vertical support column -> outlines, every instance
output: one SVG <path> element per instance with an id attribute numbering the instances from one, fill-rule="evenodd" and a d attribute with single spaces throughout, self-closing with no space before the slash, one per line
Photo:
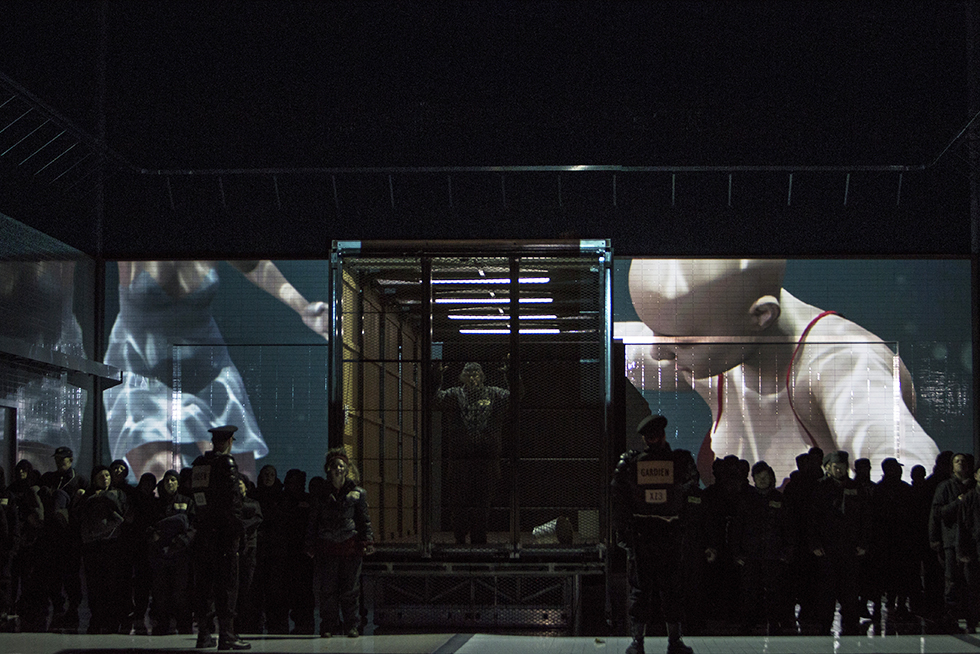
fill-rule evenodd
<path id="1" fill-rule="evenodd" d="M 378 335 L 378 363 L 380 367 L 378 395 L 379 411 L 379 430 L 378 441 L 379 471 L 380 483 L 378 496 L 379 510 L 379 523 L 375 530 L 376 534 L 380 534 L 380 540 L 384 540 L 389 526 L 386 522 L 387 504 L 387 481 L 386 477 L 387 469 L 386 433 L 387 429 L 387 404 L 386 387 L 387 369 L 386 334 L 386 321 L 385 302 L 380 302 L 380 308 Z"/>
<path id="2" fill-rule="evenodd" d="M 413 504 L 413 513 L 412 526 L 413 532 L 418 538 L 421 506 L 420 499 L 420 440 L 421 436 L 420 423 L 420 392 L 421 376 L 420 372 L 421 364 L 419 356 L 419 340 L 418 336 L 414 341 L 414 345 L 412 353 L 413 368 L 412 399 L 412 421 L 413 431 L 412 448 L 413 484 L 412 488 Z"/>
<path id="3" fill-rule="evenodd" d="M 397 512 L 396 528 L 400 538 L 404 533 L 404 522 L 403 518 L 404 504 L 404 476 L 403 472 L 404 458 L 404 394 L 403 335 L 402 327 L 400 323 L 398 332 L 397 375 L 398 388 L 397 395 Z"/>
<path id="4" fill-rule="evenodd" d="M 432 262 L 430 257 L 423 257 L 421 261 L 421 325 L 419 337 L 421 344 L 420 369 L 421 377 L 421 429 L 419 433 L 422 439 L 421 448 L 421 462 L 419 479 L 421 490 L 420 510 L 424 512 L 420 527 L 420 546 L 423 556 L 427 558 L 431 557 L 432 545 L 432 527 L 431 523 L 433 514 L 432 479 L 431 463 L 432 459 L 432 410 L 435 391 L 432 369 Z"/>
<path id="5" fill-rule="evenodd" d="M 509 321 L 510 329 L 508 353 L 509 357 L 507 376 L 510 399 L 508 410 L 508 425 L 510 429 L 513 446 L 510 453 L 511 467 L 511 539 L 514 557 L 519 555 L 520 543 L 520 497 L 518 483 L 519 478 L 518 471 L 521 447 L 519 413 L 520 409 L 520 295 L 520 258 L 513 255 L 510 259 L 509 308 Z"/>
<path id="6" fill-rule="evenodd" d="M 105 269 L 106 263 L 100 252 L 95 260 L 93 299 L 94 305 L 93 317 L 94 329 L 93 358 L 97 361 L 105 361 L 105 341 L 106 319 L 105 312 L 106 278 Z M 89 400 L 92 409 L 92 463 L 108 460 L 105 455 L 108 443 L 108 438 L 103 395 L 105 385 L 102 377 L 94 376 L 91 393 Z M 12 466 L 17 461 L 12 461 L 10 470 L 13 471 Z"/>
<path id="7" fill-rule="evenodd" d="M 358 283 L 354 314 L 357 324 L 354 330 L 356 335 L 357 377 L 358 381 L 356 390 L 357 416 L 354 432 L 358 455 L 363 463 L 364 458 L 365 438 L 364 434 L 365 414 L 366 379 L 364 354 L 365 349 L 364 331 L 363 327 L 365 306 L 364 289 Z"/>
<path id="8" fill-rule="evenodd" d="M 344 347 L 341 320 L 341 313 L 344 309 L 343 304 L 343 284 L 342 255 L 335 247 L 331 254 L 329 274 L 330 302 L 329 318 L 328 369 L 329 398 L 328 419 L 328 447 L 339 447 L 343 445 L 343 437 L 346 420 L 346 409 L 343 398 L 343 355 Z"/>

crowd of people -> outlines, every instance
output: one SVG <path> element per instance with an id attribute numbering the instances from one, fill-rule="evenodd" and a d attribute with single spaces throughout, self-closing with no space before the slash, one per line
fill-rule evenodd
<path id="1" fill-rule="evenodd" d="M 812 449 L 797 456 L 797 468 L 779 489 L 772 468 L 763 460 L 753 464 L 732 455 L 714 460 L 714 483 L 704 488 L 691 452 L 670 449 L 662 435 L 667 418 L 652 415 L 639 426 L 647 449 L 624 454 L 613 480 L 613 523 L 618 544 L 628 552 L 630 592 L 628 612 L 634 652 L 642 652 L 643 637 L 650 624 L 666 620 L 668 636 L 678 641 L 681 620 L 688 631 L 754 634 L 831 634 L 839 605 L 841 634 L 864 634 L 874 625 L 879 635 L 891 624 L 893 633 L 903 628 L 941 633 L 975 632 L 980 614 L 980 468 L 969 453 L 940 452 L 930 475 L 921 464 L 909 470 L 911 483 L 903 480 L 904 466 L 894 458 L 885 458 L 876 482 L 868 459 L 850 460 L 848 452 Z M 686 652 L 679 644 L 667 651 Z"/>
<path id="2" fill-rule="evenodd" d="M 797 456 L 797 468 L 780 489 L 770 465 L 729 456 L 714 460 L 714 482 L 704 488 L 691 452 L 671 451 L 664 438 L 665 417 L 652 416 L 640 425 L 648 449 L 626 453 L 613 476 L 613 521 L 617 543 L 630 553 L 630 630 L 640 643 L 651 622 L 664 617 L 675 653 L 687 651 L 680 640 L 680 622 L 699 630 L 726 623 L 745 633 L 829 634 L 839 604 L 842 634 L 856 634 L 887 621 L 923 621 L 940 633 L 975 632 L 980 616 L 980 470 L 970 453 L 941 452 L 930 475 L 921 464 L 913 467 L 906 483 L 903 465 L 893 457 L 883 460 L 878 482 L 867 459 L 850 460 L 847 452 L 812 449 Z M 148 472 L 131 486 L 125 460 L 95 466 L 87 480 L 75 470 L 72 450 L 61 446 L 54 454 L 55 470 L 41 474 L 25 459 L 16 464 L 9 486 L 0 468 L 0 629 L 77 633 L 84 588 L 91 613 L 87 633 L 192 634 L 197 623 L 199 647 L 211 646 L 214 616 L 226 650 L 248 648 L 237 633 L 314 634 L 318 589 L 320 635 L 359 636 L 365 616 L 358 597 L 362 557 L 375 551 L 366 494 L 358 484 L 357 470 L 342 447 L 327 452 L 323 478 L 292 468 L 281 482 L 273 465 L 262 467 L 255 484 L 237 471 L 230 453 L 233 427 L 212 429 L 213 450 L 184 470 L 168 470 L 159 481 Z"/>
<path id="3" fill-rule="evenodd" d="M 357 485 L 357 471 L 342 448 L 328 451 L 323 475 L 306 480 L 306 472 L 292 468 L 281 481 L 273 465 L 262 467 L 254 484 L 238 471 L 229 450 L 235 427 L 212 428 L 213 449 L 184 470 L 168 470 L 159 481 L 150 472 L 142 475 L 135 486 L 128 482 L 129 467 L 122 459 L 94 467 L 88 480 L 75 470 L 73 452 L 65 446 L 55 450 L 55 470 L 41 475 L 26 459 L 17 463 L 9 486 L 0 468 L 0 629 L 10 631 L 78 633 L 84 588 L 90 613 L 86 633 L 189 634 L 198 633 L 198 648 L 248 649 L 249 645 L 236 634 L 315 634 L 315 575 L 320 581 L 320 636 L 359 636 L 362 618 L 358 601 L 361 557 L 373 551 L 373 536 L 364 489 Z M 218 641 L 212 637 L 215 616 L 218 621 Z"/>

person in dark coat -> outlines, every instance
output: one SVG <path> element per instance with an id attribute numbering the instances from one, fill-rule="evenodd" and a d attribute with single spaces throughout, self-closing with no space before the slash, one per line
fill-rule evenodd
<path id="1" fill-rule="evenodd" d="M 958 561 L 963 565 L 967 588 L 967 633 L 975 633 L 978 616 L 980 616 L 980 465 L 977 465 L 974 472 L 974 487 L 963 495 L 959 504 L 956 554 Z"/>
<path id="2" fill-rule="evenodd" d="M 359 598 L 362 557 L 374 553 L 372 524 L 369 517 L 366 491 L 357 485 L 358 473 L 342 447 L 328 450 L 324 467 L 328 480 L 313 497 L 305 539 L 305 553 L 315 561 L 320 584 L 320 637 L 329 637 L 335 633 L 345 633 L 349 637 L 358 637 L 360 632 Z"/>
<path id="3" fill-rule="evenodd" d="M 87 480 L 75 470 L 72 450 L 67 447 L 59 447 L 54 451 L 55 470 L 42 475 L 39 494 L 45 505 L 45 527 L 40 544 L 43 558 L 49 559 L 46 582 L 48 598 L 53 606 L 51 630 L 74 633 L 78 626 L 78 608 L 82 599 L 81 572 L 81 542 L 77 531 L 68 521 L 68 504 L 77 494 L 88 486 Z"/>
<path id="4" fill-rule="evenodd" d="M 13 607 L 13 561 L 20 544 L 20 521 L 16 498 L 7 490 L 5 471 L 0 466 L 0 632 L 7 630 L 8 626 L 8 618 Z"/>
<path id="5" fill-rule="evenodd" d="M 191 498 L 178 492 L 179 476 L 176 470 L 168 470 L 158 485 L 151 526 L 148 530 L 148 558 L 152 576 L 152 602 L 150 613 L 153 635 L 189 634 L 193 632 L 191 604 L 191 579 L 192 547 L 195 533 L 192 525 L 194 508 Z"/>
<path id="6" fill-rule="evenodd" d="M 132 549 L 132 593 L 133 601 L 132 622 L 133 634 L 140 635 L 147 635 L 146 616 L 149 607 L 152 585 L 152 571 L 149 564 L 147 534 L 154 521 L 157 498 L 154 494 L 157 484 L 155 475 L 148 472 L 142 475 L 130 496 L 130 500 L 133 507 L 133 519 L 130 529 Z"/>
<path id="7" fill-rule="evenodd" d="M 261 504 L 247 495 L 247 480 L 243 474 L 239 484 L 243 500 L 243 509 L 242 513 L 245 531 L 239 558 L 239 578 L 238 615 L 237 620 L 240 631 L 247 633 L 258 633 L 257 613 L 251 592 L 257 558 L 257 551 L 258 531 L 263 520 Z"/>
<path id="8" fill-rule="evenodd" d="M 682 577 L 684 529 L 680 519 L 692 487 L 697 479 L 683 463 L 694 459 L 688 451 L 672 451 L 666 440 L 667 419 L 663 416 L 649 416 L 639 423 L 637 430 L 644 438 L 647 447 L 643 452 L 629 451 L 622 456 L 615 470 L 611 484 L 612 498 L 612 521 L 618 545 L 627 550 L 630 593 L 628 601 L 628 614 L 632 641 L 626 650 L 628 654 L 643 654 L 647 625 L 654 619 L 658 605 L 667 627 L 668 639 L 667 654 L 690 654 L 694 651 L 682 641 L 682 624 L 684 617 L 684 581 Z"/>
<path id="9" fill-rule="evenodd" d="M 790 606 L 799 605 L 799 623 L 816 624 L 816 600 L 819 583 L 817 576 L 817 560 L 809 546 L 809 527 L 813 492 L 823 475 L 823 454 L 817 451 L 800 454 L 796 458 L 798 469 L 792 473 L 782 492 L 788 509 L 791 534 L 791 547 L 793 555 L 789 566 L 791 571 L 788 590 Z"/>
<path id="10" fill-rule="evenodd" d="M 933 527 L 930 519 L 933 499 L 940 484 L 948 480 L 952 474 L 952 459 L 955 453 L 946 449 L 937 455 L 931 473 L 925 479 L 920 489 L 921 496 L 925 501 L 925 528 L 926 532 L 925 547 L 928 551 L 924 553 L 922 564 L 923 600 L 919 614 L 933 622 L 940 622 L 946 612 L 945 593 L 945 564 L 941 553 L 933 547 L 929 534 Z"/>
<path id="11" fill-rule="evenodd" d="M 809 537 L 809 547 L 817 558 L 818 578 L 821 584 L 816 617 L 818 634 L 830 634 L 837 601 L 841 606 L 841 626 L 843 635 L 859 634 L 860 612 L 857 604 L 859 564 L 869 549 L 871 522 L 868 515 L 869 499 L 855 481 L 849 478 L 848 452 L 836 451 L 825 455 L 825 475 L 818 483 L 813 493 Z"/>
<path id="12" fill-rule="evenodd" d="M 195 508 L 194 525 L 196 532 L 194 555 L 195 592 L 197 596 L 196 613 L 198 624 L 197 648 L 206 648 L 218 645 L 219 649 L 238 650 L 250 649 L 251 645 L 239 637 L 235 627 L 238 586 L 238 567 L 240 546 L 244 533 L 238 466 L 230 452 L 237 427 L 228 425 L 210 429 L 213 449 L 194 460 L 192 474 L 192 489 Z M 215 615 L 218 619 L 219 638 L 216 644 L 212 632 Z"/>
<path id="13" fill-rule="evenodd" d="M 278 479 L 276 468 L 271 465 L 265 465 L 260 470 L 255 488 L 249 491 L 249 496 L 259 503 L 264 518 L 257 531 L 256 562 L 251 594 L 253 607 L 255 612 L 253 629 L 255 633 L 288 633 L 288 620 L 277 608 L 286 604 L 284 581 L 288 561 L 286 556 L 284 535 L 280 523 L 280 509 L 283 499 L 283 483 Z"/>
<path id="14" fill-rule="evenodd" d="M 905 620 L 910 617 L 909 602 L 915 591 L 915 580 L 918 571 L 915 565 L 916 558 L 913 526 L 915 522 L 915 497 L 911 486 L 902 480 L 903 465 L 894 458 L 888 457 L 881 462 L 882 476 L 879 482 L 873 487 L 871 497 L 872 538 L 870 557 L 873 566 L 874 582 L 873 587 L 882 595 L 889 621 Z"/>
<path id="15" fill-rule="evenodd" d="M 44 527 L 44 507 L 39 494 L 40 475 L 28 460 L 23 459 L 16 464 L 12 481 L 7 490 L 12 501 L 16 504 L 20 525 L 20 539 L 18 548 L 14 556 L 11 596 L 15 603 L 15 609 L 20 621 L 20 628 L 25 631 L 44 631 L 45 627 L 40 625 L 46 621 L 47 604 L 42 569 L 44 565 L 43 552 L 40 542 Z"/>
<path id="16" fill-rule="evenodd" d="M 127 496 L 122 491 L 110 488 L 111 474 L 107 466 L 97 465 L 92 469 L 92 483 L 88 490 L 76 496 L 71 509 L 73 522 L 77 523 L 82 542 L 82 552 L 91 618 L 88 629 L 89 634 L 115 634 L 128 618 L 130 607 L 130 597 L 125 593 L 129 588 L 127 583 L 124 551 L 127 543 L 121 538 L 123 525 L 132 514 Z"/>
<path id="17" fill-rule="evenodd" d="M 775 634 L 789 628 L 792 612 L 788 607 L 786 592 L 786 573 L 791 554 L 791 539 L 787 510 L 782 493 L 775 489 L 775 473 L 765 461 L 759 461 L 750 469 L 755 487 L 746 489 L 741 495 L 729 538 L 732 555 L 740 573 L 741 605 L 743 632 L 750 634 L 761 618 L 769 627 L 768 633 Z"/>
<path id="18" fill-rule="evenodd" d="M 685 450 L 676 450 L 680 468 L 689 470 L 690 482 L 687 486 L 688 491 L 686 501 L 680 511 L 679 520 L 681 527 L 682 574 L 685 581 L 684 606 L 685 629 L 691 634 L 699 633 L 704 628 L 705 606 L 709 601 L 705 580 L 708 576 L 711 565 L 715 562 L 720 547 L 713 541 L 714 533 L 709 527 L 709 505 L 704 499 L 704 491 L 700 487 L 700 476 L 692 454 L 687 461 L 684 455 L 689 453 Z"/>
<path id="19" fill-rule="evenodd" d="M 877 622 L 879 617 L 881 590 L 877 585 L 876 562 L 872 556 L 864 556 L 860 563 L 859 594 L 859 610 L 862 618 L 870 618 L 873 622 Z M 867 458 L 859 458 L 854 461 L 854 480 L 858 485 L 869 502 L 876 484 L 871 480 L 871 461 Z M 870 613 L 868 609 L 869 601 L 872 606 Z"/>
<path id="20" fill-rule="evenodd" d="M 740 460 L 735 455 L 729 455 L 721 459 L 716 459 L 712 467 L 715 482 L 705 489 L 704 498 L 707 506 L 708 528 L 711 533 L 711 541 L 717 549 L 717 554 L 709 569 L 706 592 L 712 599 L 709 610 L 712 618 L 726 624 L 736 620 L 740 609 L 738 598 L 739 576 L 729 544 L 729 535 L 741 495 L 744 490 L 750 468 L 744 470 Z"/>
<path id="21" fill-rule="evenodd" d="M 277 625 L 282 626 L 286 612 L 293 622 L 291 633 L 307 635 L 315 632 L 314 564 L 304 553 L 304 542 L 311 508 L 310 497 L 306 490 L 306 473 L 298 469 L 292 469 L 286 472 L 283 496 L 278 515 L 279 525 L 283 532 L 286 561 L 284 580 L 286 602 L 275 611 L 276 619 L 270 621 Z"/>
<path id="22" fill-rule="evenodd" d="M 933 498 L 930 520 L 929 540 L 931 548 L 939 554 L 944 564 L 945 576 L 945 591 L 944 596 L 946 609 L 941 621 L 941 626 L 950 633 L 959 631 L 958 622 L 960 618 L 972 618 L 967 613 L 966 583 L 964 566 L 957 560 L 956 551 L 958 535 L 958 522 L 961 500 L 976 484 L 972 475 L 974 462 L 973 456 L 965 453 L 956 453 L 952 459 L 952 474 L 950 478 L 939 485 Z"/>

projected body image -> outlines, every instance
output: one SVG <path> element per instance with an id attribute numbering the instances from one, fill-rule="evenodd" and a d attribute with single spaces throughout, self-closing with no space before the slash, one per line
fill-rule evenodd
<path id="1" fill-rule="evenodd" d="M 13 340 L 27 348 L 55 352 L 80 358 L 86 357 L 82 327 L 74 312 L 73 303 L 75 292 L 76 261 L 0 261 L 0 314 L 4 315 L 0 329 L 0 337 Z M 0 379 L 0 406 L 16 408 L 17 457 L 29 460 L 39 471 L 51 470 L 52 456 L 56 448 L 65 446 L 77 451 L 82 450 L 83 413 L 86 400 L 85 391 L 67 382 L 67 378 L 55 373 L 44 373 L 39 370 L 25 368 L 17 374 Z M 11 468 L 15 461 L 7 461 Z"/>
<path id="2" fill-rule="evenodd" d="M 692 436 L 702 477 L 711 481 L 711 464 L 715 458 L 733 454 L 752 463 L 763 459 L 775 469 L 777 481 L 784 481 L 796 467 L 795 456 L 817 446 L 826 453 L 845 449 L 853 459 L 868 458 L 876 470 L 884 459 L 893 456 L 908 467 L 920 464 L 931 470 L 940 447 L 915 419 L 916 396 L 910 373 L 892 344 L 835 311 L 807 304 L 782 287 L 787 263 L 781 260 L 691 260 L 635 259 L 628 269 L 629 294 L 639 322 L 616 323 L 616 335 L 627 342 L 628 375 L 637 389 L 662 393 L 697 392 L 711 411 L 710 427 Z"/>
<path id="3" fill-rule="evenodd" d="M 137 478 L 147 471 L 161 478 L 167 469 L 187 466 L 208 447 L 208 428 L 231 423 L 239 428 L 234 451 L 242 469 L 254 478 L 255 460 L 266 455 L 269 450 L 257 423 L 241 374 L 232 359 L 211 310 L 220 285 L 216 262 L 210 261 L 119 262 L 119 312 L 112 329 L 105 362 L 124 370 L 124 383 L 104 392 L 111 457 L 126 459 Z M 297 313 L 311 330 L 327 339 L 327 305 L 322 302 L 308 302 L 270 261 L 237 261 L 228 263 L 256 286 L 276 298 Z M 245 314 L 249 308 L 243 304 L 240 310 Z"/>

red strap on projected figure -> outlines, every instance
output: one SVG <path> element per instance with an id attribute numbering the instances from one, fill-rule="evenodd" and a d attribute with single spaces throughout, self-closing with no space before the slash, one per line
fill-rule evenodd
<path id="1" fill-rule="evenodd" d="M 795 348 L 792 355 L 787 369 L 786 380 L 787 395 L 790 406 L 797 421 L 803 429 L 810 441 L 812 446 L 817 447 L 816 441 L 799 416 L 794 404 L 791 385 L 793 365 L 798 354 L 804 344 L 808 334 L 818 321 L 829 315 L 841 315 L 835 311 L 823 311 L 810 322 L 803 332 L 798 343 Z"/>
<path id="2" fill-rule="evenodd" d="M 715 419 L 713 427 L 709 435 L 714 433 L 717 430 L 720 423 L 724 407 L 724 395 L 725 379 L 724 372 L 716 376 L 717 384 L 717 394 L 718 392 L 716 419 Z"/>

